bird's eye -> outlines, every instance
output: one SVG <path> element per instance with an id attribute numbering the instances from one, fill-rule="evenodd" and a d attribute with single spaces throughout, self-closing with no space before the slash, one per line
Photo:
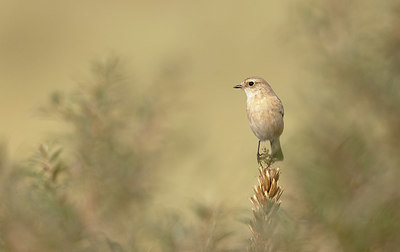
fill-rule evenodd
<path id="1" fill-rule="evenodd" d="M 252 82 L 251 80 L 249 83 L 249 86 L 253 86 L 254 84 L 253 80 Z"/>

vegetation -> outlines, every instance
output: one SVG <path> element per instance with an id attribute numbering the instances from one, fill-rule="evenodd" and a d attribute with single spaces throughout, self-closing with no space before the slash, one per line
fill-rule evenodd
<path id="1" fill-rule="evenodd" d="M 285 106 L 285 130 L 281 138 L 286 160 L 269 165 L 268 152 L 264 150 L 264 167 L 257 167 L 255 159 L 244 165 L 235 162 L 239 154 L 250 155 L 255 147 L 236 140 L 241 137 L 232 123 L 220 122 L 230 115 L 219 107 L 228 97 L 224 82 L 224 94 L 218 92 L 217 81 L 209 76 L 188 78 L 212 82 L 213 89 L 204 90 L 210 95 L 197 100 L 186 97 L 193 87 L 183 76 L 186 64 L 167 62 L 160 72 L 144 81 L 133 78 L 126 64 L 118 57 L 113 56 L 92 63 L 90 77 L 70 92 L 57 92 L 49 96 L 49 102 L 40 108 L 40 115 L 60 122 L 58 133 L 51 135 L 32 153 L 21 153 L 22 160 L 8 158 L 6 144 L 0 145 L 0 251 L 264 251 L 395 251 L 400 245 L 400 195 L 397 184 L 400 177 L 400 84 L 400 4 L 390 0 L 382 4 L 372 0 L 352 2 L 325 0 L 320 2 L 306 1 L 296 3 L 277 39 L 288 39 L 281 46 L 300 62 L 297 67 L 304 66 L 306 74 L 279 94 Z M 219 139 L 205 138 L 201 128 L 213 127 Z M 201 110 L 194 110 L 190 103 L 201 100 Z M 254 58 L 258 65 L 265 59 L 264 54 Z M 182 200 L 179 191 L 186 191 L 190 198 Z M 259 34 L 260 38 L 271 38 L 270 34 Z M 243 175 L 253 176 L 250 183 Z M 209 54 L 204 54 L 209 64 Z M 252 182 L 257 183 L 252 192 Z"/>

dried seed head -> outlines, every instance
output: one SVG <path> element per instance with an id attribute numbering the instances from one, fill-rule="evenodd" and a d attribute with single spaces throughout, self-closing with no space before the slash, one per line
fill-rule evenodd
<path id="1" fill-rule="evenodd" d="M 269 166 L 263 169 L 260 166 L 259 171 L 258 184 L 253 187 L 254 194 L 250 199 L 253 205 L 253 211 L 254 219 L 250 222 L 249 227 L 252 234 L 250 251 L 264 251 L 271 246 L 270 236 L 274 226 L 271 224 L 275 214 L 279 207 L 280 203 L 280 198 L 283 192 L 282 188 L 278 184 L 279 176 L 280 172 L 279 168 L 273 168 Z"/>

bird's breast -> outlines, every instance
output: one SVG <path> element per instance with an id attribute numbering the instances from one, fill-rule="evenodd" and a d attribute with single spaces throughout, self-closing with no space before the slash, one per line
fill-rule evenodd
<path id="1" fill-rule="evenodd" d="M 283 111 L 282 106 L 279 99 L 276 97 L 267 96 L 267 97 L 254 96 L 252 97 L 248 97 L 247 102 L 247 115 L 249 120 L 250 126 L 257 138 L 263 141 L 270 140 L 280 136 L 283 130 L 283 117 L 280 111 Z"/>

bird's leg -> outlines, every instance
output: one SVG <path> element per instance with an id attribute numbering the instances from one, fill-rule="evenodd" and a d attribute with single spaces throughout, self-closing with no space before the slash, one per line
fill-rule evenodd
<path id="1" fill-rule="evenodd" d="M 260 139 L 258 142 L 257 155 L 257 162 L 261 167 L 262 165 L 261 160 L 261 156 L 259 152 L 260 146 L 260 141 L 261 143 Z"/>

